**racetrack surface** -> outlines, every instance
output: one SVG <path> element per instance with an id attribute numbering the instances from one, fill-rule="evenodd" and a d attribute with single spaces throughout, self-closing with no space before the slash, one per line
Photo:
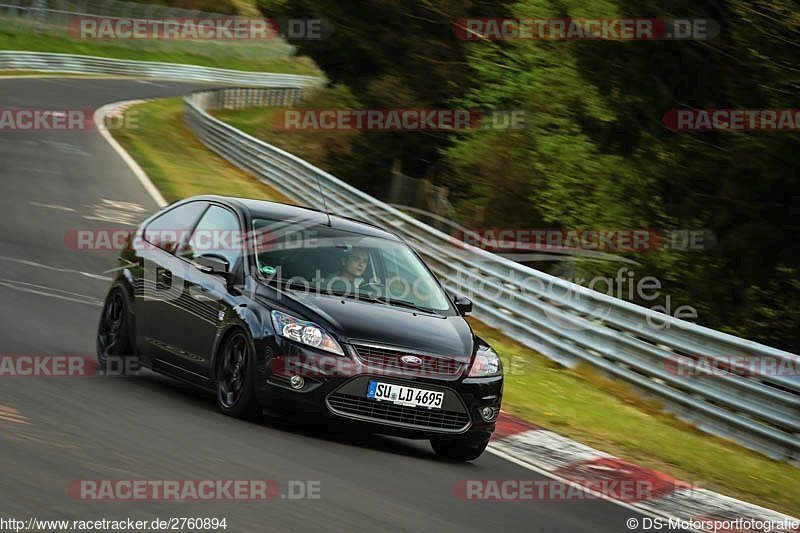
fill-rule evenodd
<path id="1" fill-rule="evenodd" d="M 627 518 L 641 515 L 606 501 L 509 502 L 463 501 L 454 497 L 453 486 L 463 479 L 545 479 L 536 473 L 488 453 L 470 465 L 437 460 L 428 443 L 376 436 L 358 439 L 337 435 L 337 428 L 312 428 L 277 422 L 256 423 L 232 419 L 217 413 L 213 398 L 186 385 L 151 373 L 138 377 L 0 378 L 0 445 L 2 516 L 25 520 L 30 517 L 73 520 L 133 518 L 143 520 L 176 517 L 226 517 L 229 531 L 371 530 L 460 531 L 624 532 Z M 136 178 L 98 132 L 0 132 L 0 171 L 3 187 L 0 196 L 0 354 L 94 354 L 94 339 L 101 303 L 109 284 L 105 271 L 114 266 L 115 252 L 71 251 L 64 243 L 69 229 L 129 228 L 157 208 Z M 320 481 L 320 500 L 249 502 L 108 502 L 72 500 L 65 490 L 72 479 L 274 479 L 285 492 L 289 480 Z M 199 86 L 156 81 L 28 78 L 0 80 L 0 108 L 94 109 L 112 101 L 181 95 Z"/>

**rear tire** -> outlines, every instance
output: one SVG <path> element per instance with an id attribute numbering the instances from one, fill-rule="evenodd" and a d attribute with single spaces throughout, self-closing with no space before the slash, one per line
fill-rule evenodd
<path id="1" fill-rule="evenodd" d="M 258 407 L 255 397 L 253 382 L 253 356 L 248 336 L 243 332 L 237 330 L 226 338 L 216 359 L 217 369 L 217 404 L 223 413 L 230 416 L 242 418 L 252 418 L 257 415 Z"/>
<path id="2" fill-rule="evenodd" d="M 452 461 L 463 462 L 471 461 L 477 459 L 485 450 L 489 443 L 489 439 L 476 441 L 468 436 L 460 436 L 451 438 L 439 437 L 431 439 L 431 444 L 434 451 L 438 456 L 448 459 Z"/>
<path id="3" fill-rule="evenodd" d="M 134 335 L 131 318 L 128 309 L 128 300 L 124 291 L 119 286 L 111 289 L 106 298 L 98 327 L 97 340 L 97 358 L 99 370 L 104 373 L 112 372 L 116 375 L 121 374 L 133 373 L 139 369 L 138 361 L 134 353 Z"/>

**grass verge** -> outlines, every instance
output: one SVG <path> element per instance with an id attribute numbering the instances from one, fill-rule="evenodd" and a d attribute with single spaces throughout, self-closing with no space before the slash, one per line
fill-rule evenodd
<path id="1" fill-rule="evenodd" d="M 327 135 L 317 131 L 279 131 L 274 127 L 275 113 L 281 108 L 273 107 L 264 108 L 229 110 L 215 110 L 210 113 L 214 116 L 255 137 L 301 157 L 313 164 L 319 166 L 324 165 L 326 150 L 324 139 Z M 343 132 L 336 133 L 341 136 Z"/>
<path id="2" fill-rule="evenodd" d="M 279 72 L 293 74 L 320 75 L 320 71 L 310 59 L 291 57 L 291 48 L 277 41 L 254 42 L 210 41 L 150 41 L 119 41 L 120 44 L 111 44 L 107 41 L 79 40 L 66 36 L 44 33 L 34 33 L 30 30 L 20 29 L 5 22 L 0 25 L 0 50 L 20 50 L 84 55 L 144 61 L 190 64 L 236 70 L 266 72 Z"/>
<path id="3" fill-rule="evenodd" d="M 244 172 L 232 167 L 228 162 L 209 151 L 186 127 L 183 117 L 183 98 L 171 98 L 146 103 L 131 107 L 127 112 L 134 110 L 138 113 L 136 120 L 139 127 L 135 129 L 111 129 L 113 136 L 137 162 L 147 174 L 168 202 L 199 194 L 220 194 L 287 202 L 288 198 Z"/>
<path id="4" fill-rule="evenodd" d="M 687 482 L 800 517 L 800 471 L 791 465 L 771 460 L 728 441 L 707 435 L 680 421 L 627 385 L 606 379 L 591 368 L 564 369 L 527 347 L 474 319 L 469 319 L 476 333 L 493 345 L 507 363 L 504 409 L 527 420 L 622 458 L 667 473 Z M 207 151 L 183 125 L 181 100 L 175 99 L 139 105 L 140 130 L 112 132 L 122 145 L 138 161 L 167 199 L 172 200 L 204 192 L 262 198 L 281 198 L 280 194 Z M 280 138 L 282 146 L 303 158 L 312 150 L 313 142 L 300 147 L 302 137 L 279 135 L 269 131 L 268 109 L 255 113 L 238 111 L 217 113 L 243 129 L 270 142 Z"/>

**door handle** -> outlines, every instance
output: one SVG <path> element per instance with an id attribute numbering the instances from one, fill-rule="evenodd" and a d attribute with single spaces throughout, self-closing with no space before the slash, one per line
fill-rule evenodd
<path id="1" fill-rule="evenodd" d="M 172 275 L 171 271 L 161 267 L 156 267 L 156 280 L 157 288 L 162 289 L 167 289 L 171 288 L 172 284 Z"/>

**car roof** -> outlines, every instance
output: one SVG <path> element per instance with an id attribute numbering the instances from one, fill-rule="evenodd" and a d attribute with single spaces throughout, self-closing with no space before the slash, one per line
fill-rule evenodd
<path id="1" fill-rule="evenodd" d="M 293 220 L 328 226 L 330 221 L 330 227 L 344 231 L 396 241 L 402 241 L 400 237 L 375 225 L 352 218 L 331 214 L 330 219 L 325 212 L 317 209 L 272 201 L 213 195 L 204 195 L 185 199 L 184 201 L 196 201 L 201 200 L 218 202 L 226 204 L 243 212 L 250 218 L 261 217 L 266 219 L 283 220 Z"/>

